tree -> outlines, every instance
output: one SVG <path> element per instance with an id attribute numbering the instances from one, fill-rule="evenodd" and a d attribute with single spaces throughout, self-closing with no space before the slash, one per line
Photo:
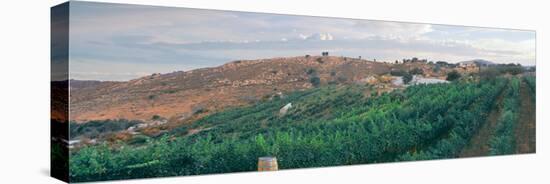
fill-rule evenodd
<path id="1" fill-rule="evenodd" d="M 507 68 L 507 72 L 511 74 L 512 75 L 517 75 L 523 73 L 525 70 L 521 65 L 519 66 L 510 66 Z"/>
<path id="2" fill-rule="evenodd" d="M 435 65 L 435 67 L 431 70 L 434 72 L 439 72 L 441 70 L 441 66 L 439 65 Z"/>
<path id="3" fill-rule="evenodd" d="M 411 70 L 410 71 L 409 73 L 413 75 L 422 75 L 423 74 L 423 70 L 419 68 L 415 68 Z"/>
<path id="4" fill-rule="evenodd" d="M 320 84 L 320 78 L 317 76 L 312 76 L 310 79 L 311 84 L 315 87 L 318 87 Z"/>
<path id="5" fill-rule="evenodd" d="M 461 74 L 455 70 L 452 71 L 447 74 L 447 76 L 446 80 L 450 81 L 454 81 L 460 78 L 461 76 Z"/>
<path id="6" fill-rule="evenodd" d="M 159 120 L 162 118 L 158 115 L 153 115 L 151 119 L 154 120 Z"/>
<path id="7" fill-rule="evenodd" d="M 404 84 L 408 84 L 411 80 L 412 82 L 413 76 L 412 74 L 411 76 L 411 74 L 407 72 L 407 74 L 406 72 L 403 76 L 403 80 Z"/>
<path id="8" fill-rule="evenodd" d="M 390 75 L 395 76 L 404 76 L 407 72 L 403 70 L 398 69 L 396 70 L 392 70 L 390 71 Z"/>
<path id="9" fill-rule="evenodd" d="M 306 73 L 309 75 L 314 75 L 318 72 L 313 68 L 310 68 L 306 70 Z"/>
<path id="10" fill-rule="evenodd" d="M 498 69 L 494 68 L 486 68 L 488 69 L 484 69 L 480 71 L 478 75 L 481 76 L 479 77 L 485 80 L 490 79 L 495 79 L 499 74 L 499 73 Z"/>
<path id="11" fill-rule="evenodd" d="M 337 78 L 338 82 L 343 83 L 347 81 L 347 77 L 345 76 L 338 76 Z"/>

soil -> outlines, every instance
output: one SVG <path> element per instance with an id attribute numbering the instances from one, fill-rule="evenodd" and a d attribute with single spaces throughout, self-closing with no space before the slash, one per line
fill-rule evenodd
<path id="1" fill-rule="evenodd" d="M 471 138 L 470 142 L 462 151 L 458 157 L 470 157 L 485 156 L 489 155 L 489 141 L 493 135 L 495 129 L 498 124 L 498 121 L 501 115 L 503 104 L 503 99 L 506 93 L 500 92 L 502 93 L 498 96 L 493 109 L 489 114 L 484 125 L 483 123 L 476 134 Z"/>
<path id="2" fill-rule="evenodd" d="M 68 115 L 71 121 L 83 123 L 93 120 L 124 119 L 150 121 L 154 115 L 169 119 L 185 119 L 186 114 L 193 114 L 193 108 L 201 107 L 208 111 L 204 114 L 221 111 L 228 108 L 250 105 L 278 94 L 286 94 L 294 91 L 309 89 L 313 87 L 310 80 L 314 72 L 320 79 L 320 84 L 327 84 L 331 82 L 341 84 L 353 84 L 370 76 L 376 76 L 388 73 L 394 65 L 352 58 L 329 56 L 289 57 L 229 62 L 221 66 L 197 69 L 188 71 L 179 71 L 163 74 L 154 74 L 123 82 L 108 82 L 71 80 L 70 95 L 69 102 L 71 107 Z"/>
<path id="3" fill-rule="evenodd" d="M 520 114 L 517 125 L 515 130 L 516 144 L 516 153 L 536 153 L 536 104 L 533 98 L 534 93 L 532 93 L 525 82 L 526 81 L 522 81 L 520 89 Z"/>

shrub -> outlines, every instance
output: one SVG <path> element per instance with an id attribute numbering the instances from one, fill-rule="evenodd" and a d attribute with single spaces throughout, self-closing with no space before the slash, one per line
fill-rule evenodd
<path id="1" fill-rule="evenodd" d="M 481 81 L 477 83 L 461 83 L 411 86 L 405 89 L 387 92 L 365 99 L 365 87 L 359 85 L 322 87 L 289 93 L 284 99 L 277 99 L 244 107 L 230 108 L 199 119 L 191 124 L 181 125 L 177 132 L 170 132 L 159 138 L 152 138 L 139 148 L 122 142 L 120 147 L 110 148 L 108 144 L 90 146 L 71 153 L 70 166 L 71 181 L 78 182 L 111 179 L 118 179 L 220 173 L 256 170 L 258 157 L 269 155 L 276 156 L 281 169 L 388 162 L 399 160 L 406 160 L 456 158 L 492 108 L 495 100 L 506 82 L 497 78 L 498 81 Z M 277 113 L 281 107 L 291 102 L 293 106 L 287 116 L 279 117 Z M 201 129 L 190 135 L 184 132 Z"/>
<path id="2" fill-rule="evenodd" d="M 153 115 L 151 119 L 154 120 L 160 120 L 161 118 L 161 116 L 157 115 Z"/>
<path id="3" fill-rule="evenodd" d="M 306 70 L 306 73 L 309 75 L 315 75 L 317 73 L 315 69 L 314 68 L 310 68 Z"/>
<path id="4" fill-rule="evenodd" d="M 414 76 L 409 73 L 405 73 L 402 78 L 403 78 L 403 82 L 404 84 L 408 84 L 411 80 L 412 82 L 413 77 Z"/>
<path id="5" fill-rule="evenodd" d="M 415 68 L 409 71 L 409 73 L 413 75 L 422 75 L 423 74 L 423 70 L 419 68 Z"/>
<path id="6" fill-rule="evenodd" d="M 390 73 L 390 75 L 395 76 L 404 76 L 407 72 L 403 70 L 391 70 Z"/>
<path id="7" fill-rule="evenodd" d="M 150 138 L 148 136 L 144 135 L 137 135 L 132 138 L 132 139 L 128 141 L 128 144 L 133 145 L 138 145 L 147 143 L 147 142 Z"/>
<path id="8" fill-rule="evenodd" d="M 310 82 L 314 87 L 318 87 L 320 85 L 320 81 L 321 82 L 319 77 L 318 76 L 314 76 L 310 78 Z"/>
<path id="9" fill-rule="evenodd" d="M 70 139 L 75 139 L 81 137 L 92 139 L 99 138 L 110 133 L 125 130 L 130 127 L 138 124 L 143 122 L 133 120 L 133 121 L 122 119 L 117 120 L 106 120 L 98 121 L 100 120 L 91 121 L 83 123 L 79 123 L 71 122 L 69 126 L 70 132 Z"/>
<path id="10" fill-rule="evenodd" d="M 206 112 L 207 109 L 206 108 L 204 105 L 197 105 L 193 107 L 192 108 L 192 114 L 198 114 Z"/>
<path id="11" fill-rule="evenodd" d="M 455 70 L 452 71 L 447 74 L 447 76 L 446 80 L 450 81 L 454 81 L 460 78 L 461 76 L 461 74 Z"/>
<path id="12" fill-rule="evenodd" d="M 337 78 L 338 82 L 343 83 L 347 81 L 347 77 L 345 76 L 340 76 L 338 77 Z"/>
<path id="13" fill-rule="evenodd" d="M 481 78 L 485 80 L 490 79 L 494 79 L 499 75 L 499 71 L 495 68 L 486 68 L 488 69 L 484 69 L 479 72 L 480 79 Z"/>

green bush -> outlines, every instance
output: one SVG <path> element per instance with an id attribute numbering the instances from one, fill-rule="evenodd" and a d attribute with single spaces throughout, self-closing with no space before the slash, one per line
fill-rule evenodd
<path id="1" fill-rule="evenodd" d="M 69 131 L 70 139 L 75 139 L 81 137 L 92 139 L 98 138 L 109 133 L 125 130 L 132 126 L 142 123 L 141 121 L 133 120 L 117 119 L 119 120 L 109 120 L 91 121 L 84 123 L 70 122 L 69 127 Z"/>
<path id="2" fill-rule="evenodd" d="M 70 172 L 71 181 L 78 182 L 111 179 L 121 179 L 250 171 L 256 170 L 258 157 L 270 155 L 277 157 L 281 169 L 389 162 L 400 160 L 409 160 L 447 158 L 454 158 L 465 145 L 492 108 L 496 97 L 505 86 L 506 80 L 500 79 L 483 82 L 418 85 L 408 87 L 404 90 L 397 90 L 374 97 L 363 96 L 367 87 L 357 85 L 337 86 L 331 85 L 290 93 L 285 97 L 244 107 L 237 107 L 208 115 L 190 124 L 183 125 L 178 129 L 186 131 L 173 131 L 160 138 L 149 139 L 138 147 L 124 142 L 117 146 L 99 145 L 86 147 L 71 153 Z M 279 109 L 289 103 L 293 105 L 285 116 L 278 116 Z M 189 136 L 186 130 L 199 129 L 203 130 Z"/>
<path id="3" fill-rule="evenodd" d="M 413 77 L 414 76 L 409 73 L 405 73 L 402 78 L 403 79 L 403 83 L 406 84 L 408 84 L 411 80 L 412 82 Z"/>
<path id="4" fill-rule="evenodd" d="M 413 69 L 408 72 L 412 75 L 420 75 L 424 74 L 423 70 L 419 68 L 415 68 Z"/>
<path id="5" fill-rule="evenodd" d="M 447 74 L 447 76 L 446 80 L 450 81 L 454 81 L 459 79 L 461 76 L 461 74 L 455 70 L 452 71 Z"/>
<path id="6" fill-rule="evenodd" d="M 315 87 L 319 87 L 320 83 L 321 82 L 319 77 L 318 76 L 314 76 L 310 78 L 310 83 Z"/>
<path id="7" fill-rule="evenodd" d="M 520 80 L 517 78 L 512 78 L 510 86 L 505 93 L 506 97 L 503 103 L 503 112 L 500 117 L 493 137 L 490 141 L 490 155 L 496 155 L 511 154 L 515 153 L 515 148 L 516 144 L 514 131 L 518 117 L 519 111 L 519 90 Z"/>
<path id="8" fill-rule="evenodd" d="M 395 76 L 403 76 L 407 74 L 407 72 L 403 70 L 391 70 L 390 73 L 390 75 Z"/>

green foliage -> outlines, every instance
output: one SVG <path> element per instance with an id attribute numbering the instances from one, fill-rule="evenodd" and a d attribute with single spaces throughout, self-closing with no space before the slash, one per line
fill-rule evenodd
<path id="1" fill-rule="evenodd" d="M 321 82 L 319 77 L 317 76 L 314 76 L 310 77 L 310 82 L 314 87 L 318 87 L 320 85 L 320 81 Z"/>
<path id="2" fill-rule="evenodd" d="M 496 65 L 490 66 L 481 70 L 479 74 L 482 78 L 494 78 L 497 76 L 505 74 L 516 75 L 520 74 L 524 72 L 525 72 L 525 68 L 522 66 L 518 64 L 500 64 Z"/>
<path id="3" fill-rule="evenodd" d="M 158 115 L 153 115 L 151 119 L 154 120 L 159 120 L 162 118 Z"/>
<path id="4" fill-rule="evenodd" d="M 169 94 L 173 94 L 177 92 L 176 90 L 171 89 L 169 90 L 164 90 L 163 93 Z"/>
<path id="5" fill-rule="evenodd" d="M 399 156 L 397 160 L 425 160 L 430 159 L 453 158 L 457 157 L 460 152 L 469 141 L 471 137 L 486 119 L 490 110 L 495 106 L 495 99 L 503 90 L 507 82 L 503 79 L 496 80 L 480 83 L 481 84 L 486 84 L 474 87 L 478 89 L 464 89 L 463 93 L 468 94 L 474 92 L 478 94 L 477 98 L 473 99 L 467 97 L 460 101 L 460 103 L 448 109 L 445 116 L 438 116 L 436 120 L 432 121 L 448 125 L 450 126 L 442 126 L 445 133 L 440 134 L 439 138 L 446 137 L 441 139 L 434 139 L 430 142 L 422 144 L 417 147 L 413 150 Z M 461 93 L 459 90 L 455 92 Z"/>
<path id="6" fill-rule="evenodd" d="M 345 76 L 338 76 L 337 78 L 338 82 L 343 83 L 347 81 L 349 79 Z"/>
<path id="7" fill-rule="evenodd" d="M 495 136 L 490 141 L 490 154 L 493 155 L 511 154 L 515 152 L 515 144 L 513 134 L 514 125 L 517 118 L 514 113 L 510 111 L 506 111 L 501 118 L 499 123 L 500 123 L 495 132 Z"/>
<path id="8" fill-rule="evenodd" d="M 478 74 L 482 80 L 488 80 L 497 78 L 500 74 L 500 72 L 497 68 L 491 67 L 492 68 L 482 69 Z"/>
<path id="9" fill-rule="evenodd" d="M 517 75 L 523 73 L 525 71 L 524 67 L 518 64 L 519 65 L 510 64 L 506 64 L 508 65 L 500 66 L 501 73 L 507 73 L 513 75 Z"/>
<path id="10" fill-rule="evenodd" d="M 408 72 L 412 75 L 422 75 L 424 73 L 422 69 L 418 68 L 415 68 L 411 70 Z"/>
<path id="11" fill-rule="evenodd" d="M 536 80 L 535 76 L 526 76 L 522 78 L 525 80 L 523 81 L 525 81 L 529 88 L 531 93 L 535 95 L 532 95 L 534 99 L 536 95 Z"/>
<path id="12" fill-rule="evenodd" d="M 503 112 L 500 117 L 496 129 L 494 133 L 494 137 L 490 141 L 490 155 L 497 155 L 510 154 L 515 153 L 515 142 L 514 133 L 515 125 L 518 119 L 519 108 L 519 96 L 520 80 L 517 78 L 513 78 L 509 87 L 506 92 L 503 107 Z"/>
<path id="13" fill-rule="evenodd" d="M 389 162 L 400 160 L 413 160 L 455 157 L 484 120 L 494 104 L 495 98 L 504 88 L 506 82 L 505 78 L 477 83 L 422 84 L 368 98 L 363 95 L 368 87 L 356 85 L 336 86 L 327 86 L 291 93 L 285 97 L 259 103 L 250 106 L 234 108 L 208 115 L 190 124 L 186 124 L 168 133 L 161 138 L 145 140 L 136 145 L 125 143 L 115 146 L 100 145 L 85 147 L 78 151 L 71 153 L 70 166 L 70 178 L 75 182 L 116 179 L 188 175 L 248 171 L 256 170 L 258 157 L 267 156 L 276 156 L 281 169 Z M 279 116 L 278 110 L 289 103 L 293 103 L 286 116 Z M 190 135 L 188 130 L 202 130 Z"/>
<path id="14" fill-rule="evenodd" d="M 447 74 L 447 76 L 446 80 L 450 81 L 454 81 L 460 78 L 461 76 L 461 74 L 455 70 L 452 71 Z"/>
<path id="15" fill-rule="evenodd" d="M 404 84 L 408 84 L 411 80 L 412 82 L 413 77 L 414 76 L 409 73 L 405 73 L 402 78 L 403 78 L 403 82 Z"/>
<path id="16" fill-rule="evenodd" d="M 128 144 L 133 145 L 141 145 L 147 143 L 147 142 L 150 138 L 148 136 L 144 135 L 136 135 L 135 137 L 134 135 L 130 141 L 128 141 Z"/>
<path id="17" fill-rule="evenodd" d="M 116 120 L 111 120 L 91 121 L 86 123 L 82 123 L 70 122 L 69 127 L 69 131 L 70 139 L 74 139 L 80 137 L 84 137 L 92 139 L 98 138 L 102 135 L 113 132 L 117 132 L 123 130 L 125 130 L 130 127 L 138 124 L 142 121 L 132 120 L 133 121 L 122 119 Z"/>
<path id="18" fill-rule="evenodd" d="M 407 74 L 407 72 L 403 70 L 391 70 L 390 73 L 390 75 L 395 76 L 405 76 L 403 75 Z"/>
<path id="19" fill-rule="evenodd" d="M 307 69 L 306 73 L 309 75 L 313 75 L 317 74 L 317 72 L 314 68 L 311 68 Z"/>

